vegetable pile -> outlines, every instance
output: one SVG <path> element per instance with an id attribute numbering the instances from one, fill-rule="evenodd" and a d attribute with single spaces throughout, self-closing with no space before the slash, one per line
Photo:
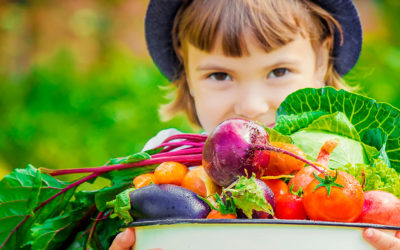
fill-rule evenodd
<path id="1" fill-rule="evenodd" d="M 380 103 L 360 95 L 328 87 L 320 89 L 302 89 L 288 96 L 278 109 L 274 128 L 265 127 L 257 123 L 241 119 L 231 119 L 220 124 L 209 136 L 193 134 L 180 134 L 168 138 L 156 148 L 124 157 L 112 159 L 102 167 L 56 170 L 37 168 L 30 165 L 23 169 L 17 169 L 0 182 L 0 218 L 2 225 L 0 232 L 0 248 L 9 249 L 24 248 L 28 249 L 79 248 L 107 249 L 123 224 L 135 220 L 178 218 L 223 218 L 292 219 L 371 223 L 400 226 L 400 128 L 398 124 L 400 111 L 388 104 Z M 91 182 L 100 177 L 111 180 L 111 185 L 95 191 L 77 190 L 82 183 Z M 55 177 L 70 174 L 85 175 L 73 182 L 61 181 Z"/>

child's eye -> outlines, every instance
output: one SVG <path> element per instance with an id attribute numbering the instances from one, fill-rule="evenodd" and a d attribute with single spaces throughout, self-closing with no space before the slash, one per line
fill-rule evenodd
<path id="1" fill-rule="evenodd" d="M 213 73 L 208 76 L 210 78 L 213 80 L 220 81 L 225 81 L 232 80 L 230 76 L 229 75 L 229 74 L 222 72 L 215 72 L 217 73 Z"/>
<path id="2" fill-rule="evenodd" d="M 289 69 L 285 68 L 278 68 L 273 70 L 269 73 L 268 78 L 276 78 L 285 76 L 288 72 L 289 74 Z"/>

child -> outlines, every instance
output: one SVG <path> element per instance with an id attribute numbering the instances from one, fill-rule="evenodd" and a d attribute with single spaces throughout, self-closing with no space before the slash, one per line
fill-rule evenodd
<path id="1" fill-rule="evenodd" d="M 358 14 L 351 0 L 195 0 L 191 1 L 177 0 L 150 0 L 146 20 L 146 35 L 149 51 L 155 63 L 164 74 L 176 87 L 175 100 L 163 108 L 163 114 L 169 116 L 181 111 L 186 114 L 190 122 L 202 128 L 208 133 L 221 122 L 230 118 L 239 117 L 267 124 L 273 123 L 276 109 L 286 96 L 298 89 L 309 87 L 317 88 L 328 85 L 338 88 L 342 87 L 342 76 L 348 72 L 357 62 L 361 50 L 362 32 Z M 375 230 L 369 229 L 364 232 L 364 237 L 377 248 L 384 248 L 390 244 L 400 249 L 400 240 Z M 134 235 L 131 229 L 117 236 L 111 248 L 120 249 L 125 246 L 129 248 L 134 243 Z M 164 133 L 159 140 L 168 135 Z M 152 143 L 158 142 L 153 139 Z"/>

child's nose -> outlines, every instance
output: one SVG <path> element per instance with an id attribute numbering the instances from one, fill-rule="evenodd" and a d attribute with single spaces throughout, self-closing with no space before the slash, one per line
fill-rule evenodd
<path id="1" fill-rule="evenodd" d="M 256 118 L 261 116 L 266 113 L 269 109 L 270 107 L 267 100 L 266 99 L 262 92 L 258 91 L 255 89 L 251 90 L 243 91 L 238 96 L 235 107 L 235 112 L 237 115 L 251 119 L 256 119 Z"/>

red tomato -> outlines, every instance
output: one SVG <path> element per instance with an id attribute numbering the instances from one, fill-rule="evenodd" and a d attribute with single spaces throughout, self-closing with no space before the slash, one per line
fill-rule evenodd
<path id="1" fill-rule="evenodd" d="M 315 179 L 305 188 L 303 198 L 303 204 L 308 217 L 312 220 L 332 221 L 349 222 L 355 221 L 360 215 L 362 211 L 364 202 L 364 196 L 362 188 L 359 182 L 351 175 L 342 171 L 338 171 L 336 177 L 328 177 L 334 182 L 331 182 L 342 186 L 342 188 L 331 184 L 329 196 L 327 192 L 328 188 L 325 186 L 319 186 L 322 181 Z M 319 177 L 324 178 L 324 174 L 320 174 Z"/>
<path id="2" fill-rule="evenodd" d="M 303 206 L 302 199 L 302 198 L 295 195 L 295 194 L 288 193 L 286 194 L 280 195 L 280 196 L 276 198 L 275 212 L 275 216 L 280 219 L 300 219 L 298 220 L 306 219 L 307 217 L 306 213 Z"/>
<path id="3" fill-rule="evenodd" d="M 263 182 L 271 189 L 274 194 L 275 198 L 276 198 L 281 195 L 286 194 L 290 191 L 289 190 L 288 186 L 283 180 L 279 179 L 264 179 Z"/>

